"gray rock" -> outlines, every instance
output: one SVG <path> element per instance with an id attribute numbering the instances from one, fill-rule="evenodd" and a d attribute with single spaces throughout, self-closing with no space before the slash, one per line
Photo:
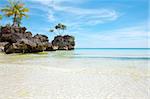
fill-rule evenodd
<path id="1" fill-rule="evenodd" d="M 54 49 L 59 50 L 73 50 L 75 45 L 75 40 L 73 36 L 66 35 L 64 36 L 56 36 L 52 42 L 52 45 Z"/>

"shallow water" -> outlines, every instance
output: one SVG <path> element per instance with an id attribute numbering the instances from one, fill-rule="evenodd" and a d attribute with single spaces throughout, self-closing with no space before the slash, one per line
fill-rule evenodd
<path id="1" fill-rule="evenodd" d="M 31 54 L 15 54 L 7 55 L 3 53 L 0 53 L 0 99 L 149 99 L 149 94 L 148 92 L 150 89 L 149 81 L 150 75 L 149 63 L 150 61 L 149 49 L 77 49 L 73 51 L 65 51 L 47 52 Z"/>
<path id="2" fill-rule="evenodd" d="M 126 67 L 124 68 L 130 67 L 134 67 L 143 69 L 148 68 L 148 63 L 150 59 L 150 56 L 149 49 L 77 49 L 73 51 L 63 51 L 45 52 L 30 54 L 12 54 L 8 55 L 3 53 L 0 53 L 0 65 L 21 65 L 40 66 L 54 67 L 65 68 L 65 67 L 72 68 L 78 68 L 76 67 L 82 68 L 86 67 L 90 68 L 99 67 L 111 67 L 109 68 L 116 67 L 120 68 Z"/>

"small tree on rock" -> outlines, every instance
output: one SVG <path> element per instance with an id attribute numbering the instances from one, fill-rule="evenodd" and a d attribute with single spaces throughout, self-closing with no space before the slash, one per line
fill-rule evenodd
<path id="1" fill-rule="evenodd" d="M 63 24 L 60 23 L 58 24 L 54 27 L 55 28 L 48 31 L 51 32 L 52 32 L 56 34 L 57 35 L 63 35 L 65 29 L 66 31 L 67 27 L 67 26 Z M 57 31 L 57 32 L 56 33 L 56 31 Z"/>

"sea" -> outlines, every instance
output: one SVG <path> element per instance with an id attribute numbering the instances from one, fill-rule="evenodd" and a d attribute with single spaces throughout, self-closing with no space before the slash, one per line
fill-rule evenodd
<path id="1" fill-rule="evenodd" d="M 66 66 L 65 62 L 70 62 L 68 63 L 82 61 L 97 61 L 101 62 L 97 64 L 91 63 L 93 65 L 102 65 L 110 63 L 108 62 L 118 61 L 118 62 L 122 61 L 122 62 L 126 61 L 127 66 L 128 64 L 128 62 L 138 62 L 142 61 L 145 62 L 145 65 L 148 65 L 148 61 L 150 60 L 150 48 L 76 48 L 75 50 L 67 51 L 55 51 L 45 52 L 26 54 L 8 54 L 8 55 L 4 53 L 0 53 L 0 65 L 3 64 L 15 63 L 16 64 L 19 62 L 21 65 L 21 62 L 25 64 L 28 64 L 28 62 L 32 63 L 28 65 L 36 64 L 38 62 L 39 64 L 37 65 L 40 65 L 40 62 L 43 63 L 48 66 L 48 65 L 52 65 L 51 62 L 51 60 L 58 60 L 63 61 L 64 59 L 64 63 Z M 82 64 L 85 65 L 89 65 L 87 64 Z"/>

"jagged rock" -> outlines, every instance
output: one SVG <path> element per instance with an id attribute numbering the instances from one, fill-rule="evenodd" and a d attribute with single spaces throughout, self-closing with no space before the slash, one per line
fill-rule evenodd
<path id="1" fill-rule="evenodd" d="M 33 39 L 39 41 L 44 42 L 48 42 L 49 41 L 47 36 L 39 34 L 38 34 L 34 36 Z"/>
<path id="2" fill-rule="evenodd" d="M 0 42 L 4 42 L 15 43 L 23 38 L 24 38 L 28 37 L 28 33 L 25 33 L 26 28 L 25 27 L 21 28 L 17 28 L 9 26 L 5 26 L 7 27 L 2 27 L 1 29 L 0 38 Z"/>
<path id="3" fill-rule="evenodd" d="M 25 39 L 23 39 L 15 43 L 10 44 L 10 43 L 6 45 L 5 44 L 4 50 L 7 54 L 14 53 L 30 53 L 37 52 L 41 52 L 45 50 L 46 50 L 47 46 L 47 43 L 35 42 L 31 40 Z"/>
<path id="4" fill-rule="evenodd" d="M 2 51 L 3 53 L 4 50 L 4 46 L 8 44 L 8 42 L 0 42 L 0 53 Z"/>
<path id="5" fill-rule="evenodd" d="M 50 51 L 50 48 L 49 41 L 47 36 L 38 34 L 32 37 L 32 33 L 28 31 L 26 33 L 26 28 L 24 27 L 17 28 L 8 26 L 4 27 L 2 27 L 0 34 L 0 42 L 10 42 L 4 46 L 4 49 L 5 53 L 9 54 L 12 53 L 26 53 L 41 52 L 49 49 Z"/>
<path id="6" fill-rule="evenodd" d="M 53 47 L 51 43 L 46 44 L 49 46 L 46 47 L 46 51 L 56 51 Z"/>
<path id="7" fill-rule="evenodd" d="M 28 32 L 25 32 L 24 36 L 26 37 L 24 38 L 31 39 L 32 39 L 32 33 L 30 31 L 26 31 Z"/>
<path id="8" fill-rule="evenodd" d="M 73 36 L 66 35 L 64 36 L 56 36 L 52 42 L 53 48 L 53 49 L 58 50 L 70 50 L 74 49 L 75 44 L 75 40 Z"/>
<path id="9" fill-rule="evenodd" d="M 4 34 L 10 34 L 12 30 L 11 27 L 7 26 L 5 27 L 1 27 L 1 32 Z"/>
<path id="10" fill-rule="evenodd" d="M 15 43 L 10 44 L 10 43 L 6 45 L 4 50 L 7 54 L 14 53 L 27 53 L 40 52 L 45 51 L 48 47 L 48 42 L 44 41 L 46 42 L 41 42 L 44 40 L 42 36 L 38 37 L 36 35 L 36 38 L 33 37 L 31 40 L 27 39 L 22 39 L 18 41 Z"/>
<path id="11" fill-rule="evenodd" d="M 1 34 L 0 38 L 0 42 L 7 42 L 14 43 L 18 41 L 18 40 L 22 38 L 18 35 L 14 34 L 3 34 L 5 33 Z"/>

